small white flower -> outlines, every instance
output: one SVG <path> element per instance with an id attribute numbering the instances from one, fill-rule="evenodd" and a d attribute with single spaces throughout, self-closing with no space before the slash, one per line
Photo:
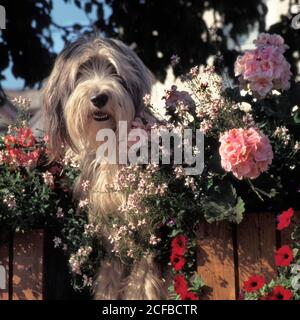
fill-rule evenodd
<path id="1" fill-rule="evenodd" d="M 90 185 L 90 181 L 88 180 L 84 180 L 81 185 L 83 189 L 84 192 L 88 190 Z"/>
<path id="2" fill-rule="evenodd" d="M 85 224 L 84 227 L 84 235 L 93 235 L 99 231 L 99 227 L 97 226 L 92 225 L 94 224 Z"/>
<path id="3" fill-rule="evenodd" d="M 300 274 L 297 274 L 297 275 L 293 277 L 291 281 L 291 286 L 292 284 L 293 289 L 298 290 L 300 289 Z"/>
<path id="4" fill-rule="evenodd" d="M 4 159 L 4 152 L 2 151 L 0 151 L 0 165 L 1 165 L 5 162 L 3 161 Z"/>
<path id="5" fill-rule="evenodd" d="M 56 248 L 61 247 L 59 246 L 63 243 L 62 242 L 61 238 L 57 237 L 54 237 L 53 241 L 54 243 L 54 248 Z"/>
<path id="6" fill-rule="evenodd" d="M 64 213 L 62 208 L 60 207 L 57 208 L 56 217 L 59 218 L 63 218 L 64 217 Z"/>
<path id="7" fill-rule="evenodd" d="M 16 200 L 14 195 L 12 194 L 7 194 L 9 195 L 5 195 L 3 199 L 3 203 L 5 203 L 6 204 L 8 208 L 12 209 L 16 208 Z"/>
<path id="8" fill-rule="evenodd" d="M 238 106 L 240 110 L 246 112 L 244 113 L 248 113 L 252 111 L 252 107 L 251 104 L 244 102 L 242 102 L 238 104 Z"/>
<path id="9" fill-rule="evenodd" d="M 300 265 L 293 265 L 292 269 L 291 267 L 291 272 L 292 274 L 296 274 L 300 273 Z"/>
<path id="10" fill-rule="evenodd" d="M 185 179 L 185 183 L 184 184 L 185 186 L 190 188 L 193 192 L 194 191 L 196 190 L 196 186 L 194 177 L 187 176 Z"/>
<path id="11" fill-rule="evenodd" d="M 147 106 L 151 104 L 151 98 L 150 94 L 146 94 L 143 98 L 144 105 Z"/>
<path id="12" fill-rule="evenodd" d="M 174 168 L 174 172 L 176 175 L 176 179 L 177 179 L 183 176 L 184 174 L 183 167 L 181 166 L 177 166 Z"/>
<path id="13" fill-rule="evenodd" d="M 43 173 L 42 176 L 45 184 L 49 186 L 49 187 L 53 187 L 54 183 L 54 178 L 51 172 L 47 171 Z"/>
<path id="14" fill-rule="evenodd" d="M 133 230 L 137 229 L 136 228 L 133 222 L 129 222 L 128 225 L 129 229 Z"/>
<path id="15" fill-rule="evenodd" d="M 74 254 L 72 254 L 69 260 L 69 263 L 71 267 L 73 273 L 80 275 L 81 275 L 81 267 L 80 263 Z"/>
<path id="16" fill-rule="evenodd" d="M 151 235 L 149 241 L 150 244 L 152 245 L 156 245 L 162 240 L 154 235 Z"/>
<path id="17" fill-rule="evenodd" d="M 80 200 L 79 204 L 79 208 L 83 208 L 87 206 L 88 204 L 88 199 L 83 199 L 85 200 Z"/>
<path id="18" fill-rule="evenodd" d="M 132 258 L 134 257 L 133 251 L 134 250 L 130 249 L 127 251 L 127 255 Z"/>
<path id="19" fill-rule="evenodd" d="M 88 277 L 88 276 L 84 274 L 83 277 L 83 286 L 91 287 L 93 283 L 93 281 L 92 277 Z"/>
<path id="20" fill-rule="evenodd" d="M 92 247 L 88 246 L 84 247 L 82 247 L 78 249 L 77 254 L 78 257 L 86 257 L 91 253 L 92 249 Z"/>
<path id="21" fill-rule="evenodd" d="M 272 94 L 275 95 L 281 95 L 281 92 L 275 89 L 273 91 L 272 89 Z"/>

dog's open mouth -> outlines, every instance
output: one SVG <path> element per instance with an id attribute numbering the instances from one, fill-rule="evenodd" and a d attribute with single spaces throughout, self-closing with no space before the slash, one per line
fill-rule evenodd
<path id="1" fill-rule="evenodd" d="M 93 119 L 96 121 L 105 121 L 109 119 L 111 117 L 107 114 L 99 111 L 95 111 L 93 114 Z"/>

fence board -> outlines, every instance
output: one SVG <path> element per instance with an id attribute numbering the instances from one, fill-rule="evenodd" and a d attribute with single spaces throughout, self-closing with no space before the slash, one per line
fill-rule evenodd
<path id="1" fill-rule="evenodd" d="M 240 289 L 244 281 L 254 274 L 259 274 L 263 275 L 268 279 L 272 278 L 276 274 L 275 261 L 274 261 L 276 246 L 276 230 L 275 215 L 271 213 L 261 213 L 257 214 L 249 214 L 244 216 L 244 219 L 237 229 L 238 259 L 239 281 Z"/>
<path id="2" fill-rule="evenodd" d="M 204 281 L 206 286 L 204 299 L 217 300 L 235 300 L 235 281 L 234 258 L 232 238 L 232 228 L 228 223 L 212 224 L 204 223 L 199 226 L 198 237 L 198 266 L 197 270 L 199 274 Z"/>
<path id="3" fill-rule="evenodd" d="M 0 246 L 0 300 L 8 300 L 9 298 L 9 282 L 8 284 L 9 276 L 9 252 L 8 245 L 4 244 Z"/>
<path id="4" fill-rule="evenodd" d="M 43 231 L 40 230 L 36 230 L 25 234 L 16 234 L 14 240 L 13 278 L 13 300 L 43 300 L 43 256 L 44 238 Z"/>
<path id="5" fill-rule="evenodd" d="M 274 256 L 276 248 L 276 221 L 274 213 L 261 213 L 259 214 L 246 214 L 241 224 L 233 228 L 230 224 L 223 222 L 216 224 L 201 223 L 199 227 L 197 236 L 198 242 L 198 248 L 197 271 L 205 282 L 204 299 L 219 300 L 234 300 L 238 290 L 246 279 L 253 274 L 262 274 L 268 279 L 276 275 Z M 8 300 L 11 294 L 13 299 L 27 300 L 42 299 L 46 297 L 57 298 L 62 298 L 71 293 L 67 289 L 61 288 L 54 292 L 53 280 L 61 282 L 66 281 L 65 276 L 59 278 L 60 268 L 57 264 L 57 258 L 54 254 L 50 254 L 49 248 L 53 249 L 51 236 L 49 237 L 46 249 L 48 257 L 44 260 L 44 231 L 39 230 L 21 234 L 15 234 L 12 260 L 9 264 L 9 250 L 7 245 L 0 246 L 0 263 L 6 268 L 5 289 L 0 289 L 0 300 Z M 291 244 L 289 239 L 293 226 L 280 232 L 281 244 Z M 12 276 L 12 288 L 8 286 L 9 278 L 8 266 L 13 265 Z M 48 283 L 47 289 L 52 289 L 53 293 L 44 294 L 44 283 Z M 295 212 L 294 222 L 300 223 L 300 212 Z M 1 267 L 0 269 L 0 288 L 1 286 Z M 48 277 L 48 281 L 44 282 L 44 277 Z M 46 268 L 42 267 L 46 261 Z M 277 244 L 280 245 L 279 236 Z"/>

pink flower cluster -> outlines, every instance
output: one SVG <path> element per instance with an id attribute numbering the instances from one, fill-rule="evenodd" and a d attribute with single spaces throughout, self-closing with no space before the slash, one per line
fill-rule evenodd
<path id="1" fill-rule="evenodd" d="M 260 98 L 264 98 L 272 89 L 287 90 L 290 86 L 290 78 L 291 76 L 290 65 L 283 55 L 288 46 L 284 44 L 284 40 L 280 35 L 262 33 L 254 42 L 257 48 L 253 50 L 247 50 L 243 55 L 238 57 L 235 63 L 235 76 L 239 76 L 239 80 L 242 88 L 246 89 L 249 88 Z"/>
<path id="2" fill-rule="evenodd" d="M 183 119 L 187 114 L 190 110 L 191 111 L 195 109 L 195 103 L 192 98 L 190 94 L 186 91 L 181 91 L 177 90 L 177 86 L 173 84 L 170 90 L 165 90 L 165 96 L 162 97 L 162 100 L 165 100 L 165 105 L 167 109 L 177 114 L 178 114 L 179 118 Z"/>
<path id="3" fill-rule="evenodd" d="M 247 129 L 232 129 L 224 133 L 220 137 L 220 146 L 219 151 L 221 158 L 221 164 L 225 171 L 230 172 L 230 171 L 239 179 L 247 178 L 254 179 L 258 177 L 260 173 L 266 171 L 272 162 L 273 156 L 272 148 L 268 138 L 257 129 L 252 127 Z"/>

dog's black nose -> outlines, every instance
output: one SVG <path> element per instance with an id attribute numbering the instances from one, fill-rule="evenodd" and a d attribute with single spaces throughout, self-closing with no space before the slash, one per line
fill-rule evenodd
<path id="1" fill-rule="evenodd" d="M 106 104 L 108 100 L 108 96 L 105 94 L 99 94 L 97 95 L 92 97 L 91 100 L 91 101 L 95 107 L 100 108 L 104 107 Z"/>

